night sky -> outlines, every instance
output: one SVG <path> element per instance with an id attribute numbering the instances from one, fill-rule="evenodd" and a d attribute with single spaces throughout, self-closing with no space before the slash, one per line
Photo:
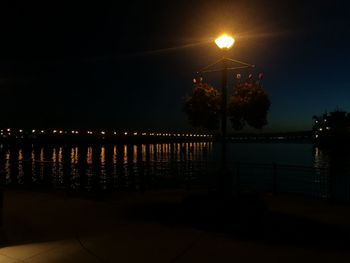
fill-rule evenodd
<path id="1" fill-rule="evenodd" d="M 212 40 L 222 32 L 232 33 L 237 41 L 229 53 L 230 57 L 245 61 L 257 66 L 255 73 L 264 72 L 264 86 L 272 102 L 268 119 L 270 124 L 262 131 L 294 131 L 311 129 L 313 115 L 340 108 L 350 112 L 350 81 L 349 74 L 350 48 L 350 6 L 344 1 L 239 1 L 150 1 L 140 2 L 130 1 L 126 3 L 95 1 L 76 2 L 48 1 L 44 2 L 16 1 L 0 5 L 0 110 L 0 127 L 90 127 L 94 128 L 191 130 L 182 108 L 182 98 L 192 90 L 192 80 L 197 70 L 218 59 L 221 55 Z M 219 85 L 220 75 L 207 75 L 207 81 L 214 85 Z"/>

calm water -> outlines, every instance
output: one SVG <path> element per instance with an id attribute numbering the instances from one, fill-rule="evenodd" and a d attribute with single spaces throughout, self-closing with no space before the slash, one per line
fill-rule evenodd
<path id="1" fill-rule="evenodd" d="M 117 189 L 144 189 L 162 187 L 169 185 L 174 186 L 192 178 L 201 171 L 205 171 L 206 165 L 212 154 L 212 143 L 200 142 L 194 143 L 152 144 L 124 145 L 96 145 L 86 146 L 82 145 L 76 146 L 68 145 L 54 146 L 30 145 L 24 146 L 0 145 L 0 161 L 1 183 L 9 187 L 16 187 L 68 189 L 72 191 L 105 191 Z"/>
<path id="2" fill-rule="evenodd" d="M 217 165 L 220 158 L 220 145 L 209 142 L 190 143 L 143 144 L 133 145 L 93 145 L 89 146 L 59 145 L 34 145 L 20 146 L 1 144 L 0 149 L 0 159 L 1 183 L 8 187 L 20 188 L 63 189 L 72 192 L 88 192 L 122 190 L 144 190 L 165 187 L 184 186 L 201 181 L 208 173 L 217 171 Z M 317 193 L 318 197 L 327 195 L 328 179 L 318 168 L 337 167 L 337 172 L 339 179 L 332 181 L 332 187 L 337 189 L 336 192 L 349 199 L 349 190 L 350 154 L 342 154 L 342 158 L 337 157 L 333 158 L 331 153 L 314 147 L 310 144 L 286 143 L 231 143 L 228 148 L 228 161 L 235 164 L 233 170 L 239 176 L 240 184 L 253 185 L 271 191 L 273 176 L 278 176 L 278 187 L 280 191 L 302 192 Z M 278 166 L 271 166 L 274 162 Z"/>
<path id="3" fill-rule="evenodd" d="M 273 163 L 295 165 L 309 166 L 313 166 L 315 158 L 314 153 L 313 145 L 306 143 L 231 143 L 228 147 L 228 152 L 229 160 L 234 161 L 246 162 L 259 163 Z M 220 145 L 214 143 L 213 150 L 215 152 L 214 157 L 217 161 L 220 157 Z M 326 165 L 325 163 L 319 165 Z"/>

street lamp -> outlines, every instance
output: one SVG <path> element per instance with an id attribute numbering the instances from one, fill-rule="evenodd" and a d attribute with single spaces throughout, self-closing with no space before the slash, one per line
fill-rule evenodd
<path id="1" fill-rule="evenodd" d="M 230 192 L 231 184 L 229 178 L 229 173 L 227 167 L 227 152 L 226 148 L 227 126 L 227 81 L 228 71 L 230 70 L 234 71 L 244 69 L 254 68 L 255 66 L 251 64 L 236 60 L 225 57 L 227 51 L 232 47 L 236 40 L 231 36 L 227 34 L 223 34 L 215 39 L 215 43 L 224 53 L 222 58 L 218 61 L 205 67 L 197 72 L 198 74 L 202 75 L 203 73 L 214 72 L 221 72 L 222 76 L 222 86 L 221 91 L 222 95 L 221 102 L 221 136 L 222 148 L 221 157 L 220 190 L 222 194 L 229 194 Z M 228 62 L 235 65 L 232 67 L 228 67 Z M 218 65 L 220 65 L 219 69 L 213 68 Z"/>
<path id="2" fill-rule="evenodd" d="M 226 192 L 230 192 L 230 190 L 226 191 L 225 187 L 226 188 L 230 186 L 229 179 L 229 173 L 227 167 L 227 149 L 226 145 L 227 129 L 227 77 L 228 73 L 226 60 L 224 55 L 222 62 L 222 83 L 221 116 L 221 136 L 222 144 L 221 163 L 221 172 L 220 185 L 221 191 L 224 195 Z M 215 39 L 216 44 L 221 50 L 225 51 L 229 50 L 233 45 L 235 41 L 234 38 L 226 34 L 224 34 Z"/>
<path id="3" fill-rule="evenodd" d="M 216 45 L 221 49 L 230 49 L 233 45 L 235 41 L 236 40 L 232 37 L 226 34 L 224 34 L 215 39 L 215 41 Z"/>

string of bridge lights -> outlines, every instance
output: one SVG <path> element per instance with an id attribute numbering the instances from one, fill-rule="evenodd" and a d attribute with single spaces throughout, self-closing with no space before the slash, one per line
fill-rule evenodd
<path id="1" fill-rule="evenodd" d="M 185 137 L 208 138 L 213 138 L 213 135 L 209 134 L 187 133 L 170 133 L 148 132 L 134 132 L 126 131 L 122 132 L 101 130 L 95 131 L 97 130 L 75 130 L 53 129 L 46 130 L 44 129 L 32 129 L 28 130 L 20 129 L 7 128 L 0 130 L 0 135 L 4 137 L 5 136 L 18 135 L 51 135 L 55 136 L 64 135 L 79 135 L 94 136 L 92 135 L 99 136 L 143 136 L 166 137 Z"/>

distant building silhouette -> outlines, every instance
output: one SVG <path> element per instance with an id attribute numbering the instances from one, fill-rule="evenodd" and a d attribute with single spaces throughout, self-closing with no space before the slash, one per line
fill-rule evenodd
<path id="1" fill-rule="evenodd" d="M 350 113 L 337 109 L 338 110 L 328 113 L 327 112 L 320 116 L 313 116 L 314 121 L 313 128 L 313 138 L 316 144 L 327 144 L 329 145 L 343 143 L 350 143 Z"/>

